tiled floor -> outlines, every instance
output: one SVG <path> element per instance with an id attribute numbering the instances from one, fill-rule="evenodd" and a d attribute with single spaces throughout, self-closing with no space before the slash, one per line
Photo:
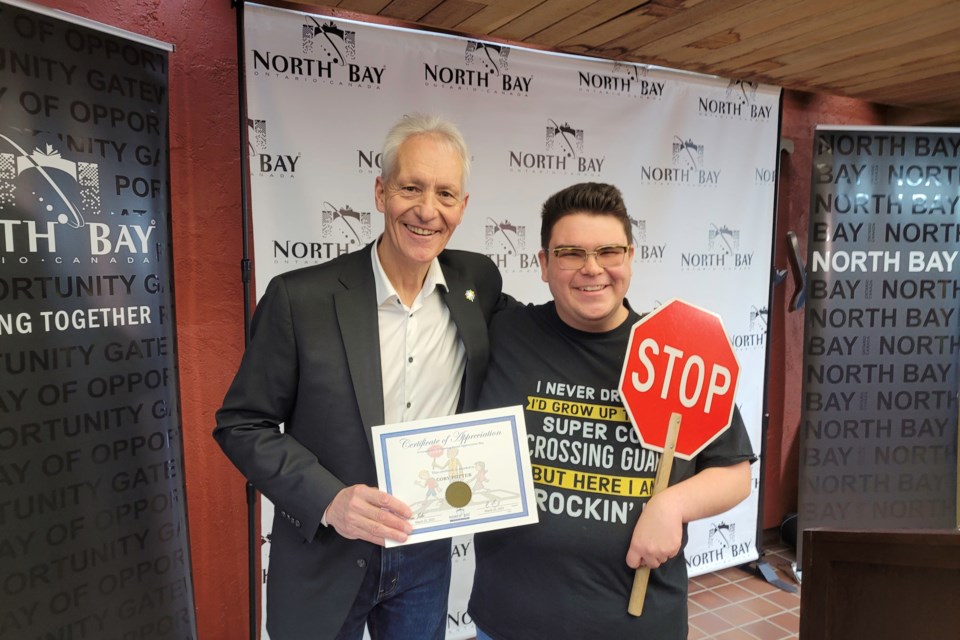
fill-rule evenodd
<path id="1" fill-rule="evenodd" d="M 689 640 L 785 640 L 798 638 L 799 630 L 800 596 L 799 586 L 794 580 L 790 565 L 794 558 L 793 549 L 777 543 L 765 547 L 763 560 L 777 571 L 779 579 L 797 588 L 797 593 L 789 593 L 770 584 L 760 577 L 739 568 L 730 568 L 693 578 L 689 581 Z"/>

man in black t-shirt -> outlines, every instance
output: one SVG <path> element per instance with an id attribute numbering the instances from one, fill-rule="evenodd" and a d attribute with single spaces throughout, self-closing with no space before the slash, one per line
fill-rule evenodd
<path id="1" fill-rule="evenodd" d="M 750 494 L 752 449 L 738 410 L 730 428 L 691 461 L 675 460 L 668 489 L 650 498 L 661 455 L 641 446 L 616 390 L 632 326 L 640 317 L 625 303 L 633 255 L 629 220 L 620 192 L 611 185 L 584 182 L 553 194 L 543 205 L 539 259 L 543 279 L 551 287 L 552 303 L 513 307 L 496 314 L 490 326 L 491 359 L 479 407 L 524 406 L 540 523 L 475 535 L 476 571 L 469 609 L 481 640 L 526 640 L 536 638 L 687 640 L 687 574 L 682 552 L 687 522 L 727 511 Z M 636 567 L 643 565 L 652 569 L 642 617 L 631 617 L 626 610 Z"/>

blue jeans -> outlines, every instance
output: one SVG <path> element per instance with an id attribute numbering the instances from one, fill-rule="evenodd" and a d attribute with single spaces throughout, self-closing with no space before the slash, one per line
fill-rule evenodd
<path id="1" fill-rule="evenodd" d="M 444 640 L 446 633 L 446 620 L 451 569 L 451 541 L 447 539 L 391 548 L 379 548 L 372 554 L 358 595 L 336 640 L 361 640 L 365 623 L 372 640 Z"/>

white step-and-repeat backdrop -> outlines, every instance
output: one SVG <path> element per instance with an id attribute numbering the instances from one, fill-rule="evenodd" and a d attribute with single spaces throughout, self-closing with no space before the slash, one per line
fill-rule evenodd
<path id="1" fill-rule="evenodd" d="M 373 241 L 384 227 L 373 197 L 381 144 L 389 127 L 406 112 L 440 112 L 460 125 L 471 149 L 473 165 L 468 212 L 449 246 L 488 254 L 504 273 L 505 291 L 528 303 L 550 299 L 537 265 L 540 207 L 547 196 L 575 182 L 612 182 L 622 190 L 632 219 L 636 252 L 630 303 L 642 313 L 676 296 L 721 314 L 742 367 L 737 399 L 756 452 L 760 455 L 780 89 L 644 66 L 555 54 L 421 31 L 407 30 L 252 4 L 245 7 L 245 55 L 255 274 L 258 298 L 275 274 L 329 260 Z M 757 559 L 759 464 L 755 464 L 753 496 L 728 513 L 691 524 L 686 554 L 691 576 Z M 466 611 L 473 569 L 471 539 L 454 539 L 454 574 L 447 637 L 472 638 L 474 630 Z M 272 527 L 272 507 L 265 502 L 262 515 L 264 536 Z M 268 572 L 269 544 L 263 546 L 264 577 Z"/>

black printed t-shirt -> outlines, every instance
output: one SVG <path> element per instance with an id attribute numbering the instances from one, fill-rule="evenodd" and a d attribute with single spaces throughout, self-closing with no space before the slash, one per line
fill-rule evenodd
<path id="1" fill-rule="evenodd" d="M 586 333 L 563 324 L 552 303 L 513 308 L 497 314 L 490 326 L 491 359 L 480 401 L 481 409 L 523 404 L 540 521 L 535 524 L 475 535 L 476 571 L 468 610 L 478 627 L 497 640 L 529 640 L 538 638 L 686 640 L 687 636 L 687 574 L 683 552 L 652 572 L 641 617 L 629 616 L 627 608 L 635 572 L 624 561 L 641 507 L 649 498 L 661 455 L 642 447 L 616 392 L 631 329 L 639 317 L 634 311 L 622 325 L 606 333 Z M 737 410 L 732 426 L 691 461 L 674 458 L 670 485 L 690 477 L 702 468 L 724 466 L 754 459 L 748 437 Z"/>

